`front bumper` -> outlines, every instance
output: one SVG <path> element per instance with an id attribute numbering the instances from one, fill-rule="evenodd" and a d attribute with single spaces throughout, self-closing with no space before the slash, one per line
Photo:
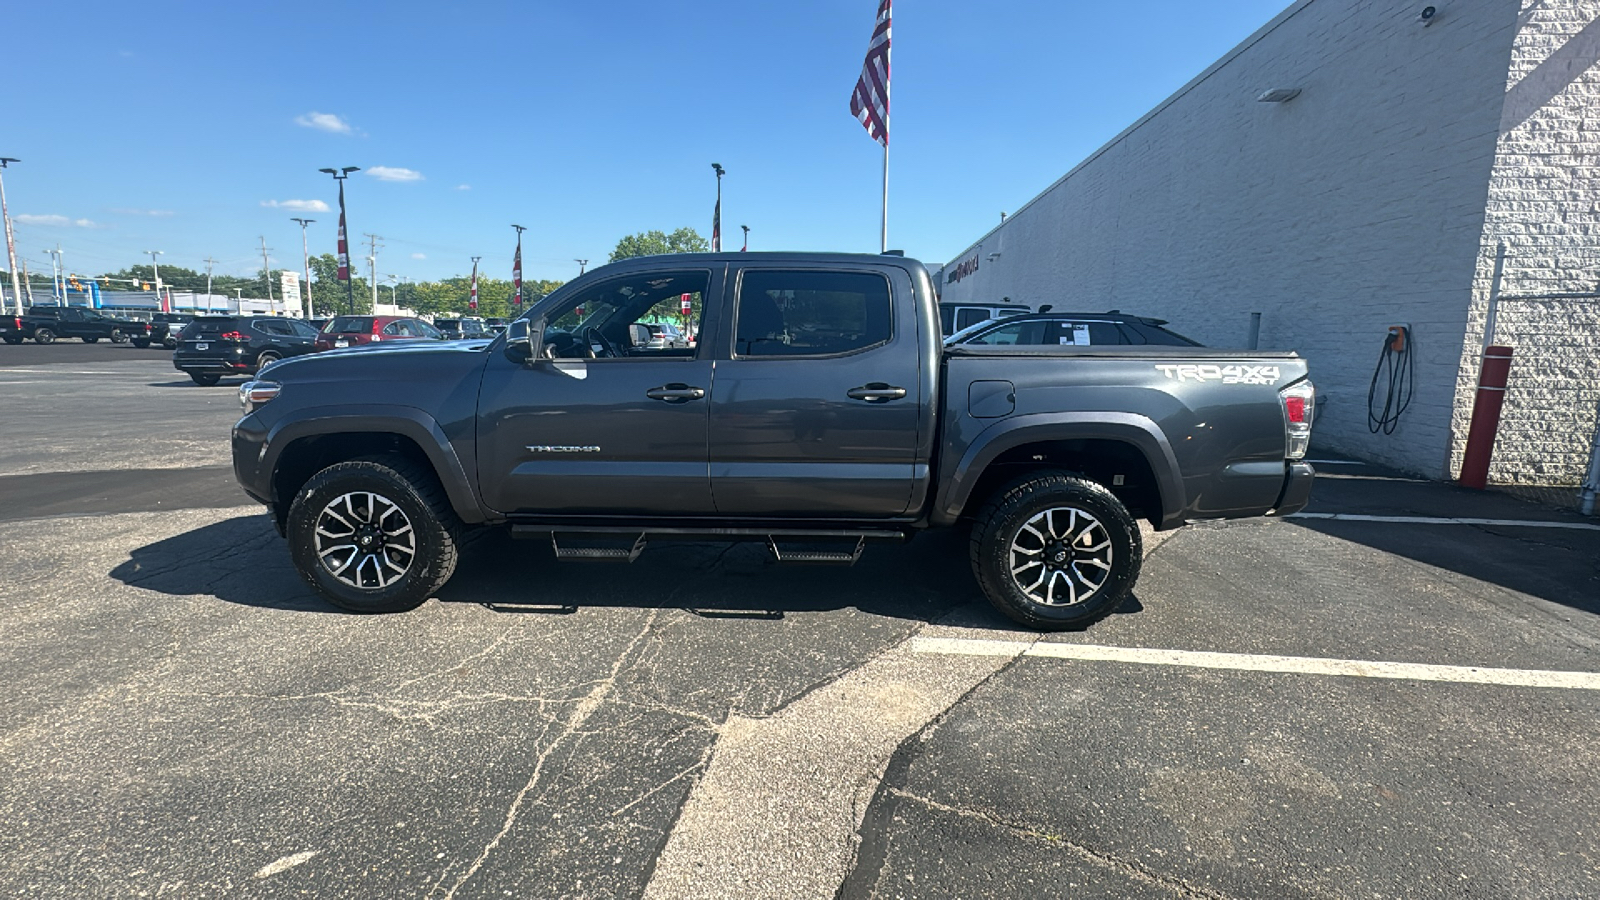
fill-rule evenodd
<path id="1" fill-rule="evenodd" d="M 271 471 L 264 472 L 264 459 L 268 430 L 254 413 L 243 417 L 236 423 L 231 432 L 232 460 L 236 478 L 245 492 L 254 499 L 264 504 L 271 505 Z"/>
<path id="2" fill-rule="evenodd" d="M 1291 462 L 1287 467 L 1283 489 L 1272 513 L 1276 517 L 1301 511 L 1309 502 L 1315 477 L 1315 469 L 1307 462 Z"/>

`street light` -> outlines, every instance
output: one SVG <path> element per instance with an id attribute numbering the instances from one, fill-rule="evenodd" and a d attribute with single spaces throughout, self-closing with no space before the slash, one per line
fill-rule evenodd
<path id="1" fill-rule="evenodd" d="M 359 171 L 359 167 L 350 166 L 338 169 L 321 167 L 320 172 L 330 174 L 339 184 L 339 205 L 340 211 L 338 233 L 338 256 L 339 276 L 347 283 L 347 314 L 354 314 L 353 293 L 353 280 L 350 276 L 347 234 L 347 224 L 346 207 L 343 183 L 352 172 Z"/>
<path id="2" fill-rule="evenodd" d="M 17 269 L 17 261 L 14 245 L 14 238 L 12 225 L 6 205 L 3 183 L 3 177 L 0 177 L 0 219 L 4 219 L 4 227 L 8 256 L 10 277 L 16 313 L 18 316 L 23 315 L 22 294 Z M 0 158 L 0 170 L 4 170 L 11 163 L 21 161 L 16 158 Z M 3 311 L 4 304 L 0 301 L 0 311 Z"/>
<path id="3" fill-rule="evenodd" d="M 304 276 L 304 307 L 303 311 L 305 318 L 309 319 L 313 317 L 314 307 L 309 269 L 309 260 L 308 245 L 306 235 L 306 227 L 317 220 L 295 217 L 291 217 L 291 221 L 299 223 L 302 229 Z"/>
<path id="4" fill-rule="evenodd" d="M 744 237 L 744 243 L 741 252 L 748 252 L 748 235 L 750 231 L 750 227 L 746 225 L 741 225 Z"/>
<path id="5" fill-rule="evenodd" d="M 580 267 L 580 277 L 584 274 L 588 260 L 586 259 L 574 259 L 575 262 L 579 263 Z"/>
<path id="6" fill-rule="evenodd" d="M 711 164 L 715 172 L 717 185 L 717 193 L 713 224 L 711 244 L 712 252 L 720 252 L 721 248 L 720 222 L 721 210 L 721 181 L 725 171 L 722 165 L 715 162 Z"/>

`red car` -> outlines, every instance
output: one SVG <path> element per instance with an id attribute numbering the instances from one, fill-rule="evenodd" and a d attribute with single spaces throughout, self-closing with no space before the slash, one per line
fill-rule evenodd
<path id="1" fill-rule="evenodd" d="M 418 318 L 393 316 L 337 316 L 331 319 L 316 338 L 314 346 L 317 352 L 383 341 L 424 340 L 443 340 L 441 333 L 430 324 Z"/>

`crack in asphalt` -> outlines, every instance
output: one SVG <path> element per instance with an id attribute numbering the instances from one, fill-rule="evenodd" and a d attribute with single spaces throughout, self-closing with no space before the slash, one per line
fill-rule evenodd
<path id="1" fill-rule="evenodd" d="M 1144 865 L 1093 849 L 1059 835 L 1044 832 L 1032 827 L 1007 821 L 993 812 L 954 806 L 897 788 L 888 788 L 885 793 L 897 799 L 917 803 L 930 810 L 982 822 L 992 827 L 1002 829 L 1021 837 L 1069 850 L 1090 864 L 1146 885 L 1166 889 L 1182 897 L 1200 898 L 1204 900 L 1233 900 L 1232 896 L 1185 880 L 1157 872 Z"/>
<path id="2" fill-rule="evenodd" d="M 618 655 L 608 677 L 597 682 L 590 692 L 578 701 L 563 723 L 562 729 L 539 754 L 527 782 L 512 799 L 502 826 L 450 888 L 441 894 L 440 889 L 449 874 L 442 874 L 427 896 L 453 900 L 456 892 L 475 876 L 515 825 L 522 806 L 540 783 L 546 762 L 568 739 L 586 733 L 581 728 L 601 706 L 614 689 L 619 676 L 629 663 L 635 649 L 651 632 L 660 613 L 660 608 L 651 611 L 640 631 Z"/>

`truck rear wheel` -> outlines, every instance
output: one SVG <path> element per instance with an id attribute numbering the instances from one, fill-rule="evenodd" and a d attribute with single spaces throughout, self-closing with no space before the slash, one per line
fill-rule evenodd
<path id="1" fill-rule="evenodd" d="M 98 342 L 99 337 L 95 336 L 85 336 L 80 339 L 85 343 L 93 344 Z"/>
<path id="2" fill-rule="evenodd" d="M 49 344 L 54 342 L 56 335 L 51 329 L 43 327 L 35 328 L 34 337 L 35 342 L 39 344 Z"/>
<path id="3" fill-rule="evenodd" d="M 130 337 L 120 329 L 113 329 L 109 336 L 112 343 L 117 344 L 127 343 Z"/>
<path id="4" fill-rule="evenodd" d="M 286 532 L 295 566 L 304 579 L 335 606 L 357 613 L 394 613 L 417 608 L 448 580 L 455 568 L 462 527 L 431 472 L 397 458 L 355 460 L 333 465 L 316 474 L 301 488 L 288 513 Z"/>
<path id="5" fill-rule="evenodd" d="M 1125 601 L 1137 579 L 1142 559 L 1142 543 L 1137 525 L 1122 503 L 1103 485 L 1061 473 L 1036 473 L 996 493 L 979 512 L 971 537 L 970 554 L 975 575 L 986 596 L 999 611 L 1020 624 L 1043 631 L 1081 628 L 1111 613 Z"/>

